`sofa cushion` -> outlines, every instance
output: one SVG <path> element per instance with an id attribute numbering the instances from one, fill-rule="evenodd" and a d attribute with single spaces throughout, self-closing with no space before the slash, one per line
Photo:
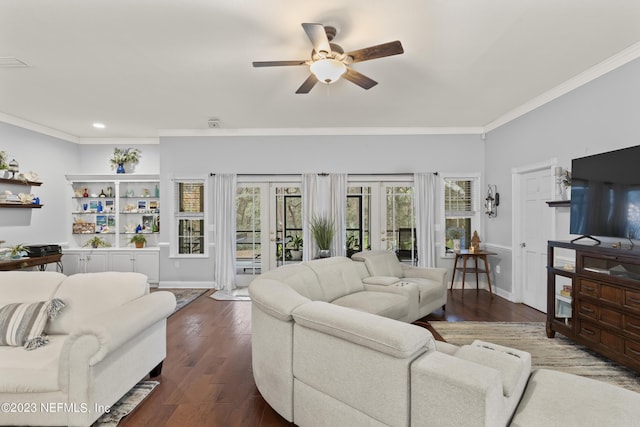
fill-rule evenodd
<path id="1" fill-rule="evenodd" d="M 401 264 L 394 253 L 387 251 L 379 250 L 381 251 L 365 251 L 353 255 L 352 258 L 357 261 L 364 261 L 365 264 L 371 276 L 388 276 L 401 278 L 405 275 Z"/>
<path id="2" fill-rule="evenodd" d="M 441 296 L 443 292 L 442 283 L 431 279 L 419 278 L 407 277 L 402 279 L 402 281 L 409 282 L 418 284 L 419 296 L 419 301 L 432 301 L 437 299 Z"/>
<path id="3" fill-rule="evenodd" d="M 60 389 L 58 382 L 59 364 L 59 359 L 66 336 L 55 335 L 57 336 L 49 336 L 49 344 L 35 351 L 27 351 L 21 347 L 0 347 L 0 393 L 52 392 Z"/>
<path id="4" fill-rule="evenodd" d="M 332 301 L 331 303 L 337 305 L 393 319 L 402 319 L 408 315 L 410 305 L 406 296 L 387 292 L 361 291 L 344 296 Z"/>
<path id="5" fill-rule="evenodd" d="M 363 282 L 367 284 L 376 285 L 388 286 L 400 281 L 401 279 L 397 277 L 389 276 L 373 276 L 369 277 L 363 278 Z"/>
<path id="6" fill-rule="evenodd" d="M 61 283 L 67 276 L 61 273 L 50 271 L 8 271 L 6 272 L 0 272 L 0 307 L 4 306 L 11 303 L 45 301 L 50 300 Z"/>
<path id="7" fill-rule="evenodd" d="M 353 261 L 345 257 L 329 257 L 331 258 L 322 259 L 304 263 L 303 264 L 313 270 L 317 276 L 319 284 L 325 297 L 324 301 L 329 302 L 345 295 L 364 290 L 364 286 L 358 269 Z"/>
<path id="8" fill-rule="evenodd" d="M 455 357 L 462 359 L 495 369 L 500 373 L 502 379 L 503 391 L 504 396 L 509 397 L 521 392 L 519 385 L 526 381 L 529 376 L 531 369 L 531 360 L 529 354 L 505 347 L 483 342 L 477 340 L 471 345 L 464 345 L 455 353 Z"/>
<path id="9" fill-rule="evenodd" d="M 0 309 L 0 346 L 24 346 L 26 350 L 32 350 L 41 346 L 45 345 L 48 341 L 43 337 L 43 333 L 48 320 L 55 318 L 58 312 L 65 305 L 59 299 L 54 300 L 29 303 L 16 303 L 6 305 Z"/>
<path id="10" fill-rule="evenodd" d="M 110 272 L 102 273 L 87 273 L 68 276 L 60 285 L 55 295 L 66 303 L 66 307 L 57 317 L 47 325 L 45 332 L 49 334 L 66 334 L 70 333 L 87 318 L 106 311 L 147 294 L 150 289 L 145 275 L 138 273 Z"/>

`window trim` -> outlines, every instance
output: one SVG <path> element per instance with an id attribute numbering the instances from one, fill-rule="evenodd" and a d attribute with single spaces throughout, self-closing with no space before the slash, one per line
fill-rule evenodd
<path id="1" fill-rule="evenodd" d="M 204 178 L 188 178 L 172 178 L 172 193 L 171 200 L 173 210 L 171 223 L 170 252 L 169 258 L 179 258 L 200 259 L 209 257 L 209 232 L 211 223 L 209 213 L 209 180 Z M 187 254 L 179 253 L 179 236 L 178 238 L 179 222 L 182 219 L 202 219 L 203 223 L 204 249 L 203 253 L 195 254 Z M 185 213 L 179 211 L 179 188 L 181 183 L 190 183 L 203 184 L 203 213 Z"/>
<path id="2" fill-rule="evenodd" d="M 469 180 L 473 181 L 474 192 L 472 202 L 475 209 L 474 215 L 470 216 L 471 222 L 471 234 L 475 229 L 482 236 L 482 215 L 483 211 L 481 208 L 481 174 L 478 172 L 473 173 L 469 172 L 461 173 L 442 173 L 441 171 L 440 176 L 439 192 L 440 216 L 439 227 L 440 231 L 436 245 L 441 258 L 448 259 L 454 259 L 456 254 L 446 253 L 446 247 L 444 243 L 444 238 L 446 231 L 446 217 L 444 197 L 445 197 L 445 180 Z"/>

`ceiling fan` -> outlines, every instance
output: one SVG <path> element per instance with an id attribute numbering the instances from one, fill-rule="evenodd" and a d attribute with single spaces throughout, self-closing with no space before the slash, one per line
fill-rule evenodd
<path id="1" fill-rule="evenodd" d="M 307 94 L 319 80 L 326 84 L 331 84 L 343 77 L 347 80 L 365 89 L 369 89 L 377 84 L 377 82 L 349 67 L 353 63 L 375 59 L 405 53 L 400 41 L 395 41 L 369 47 L 345 53 L 341 46 L 331 43 L 336 34 L 336 28 L 314 23 L 303 23 L 302 25 L 313 46 L 310 60 L 275 61 L 263 61 L 253 62 L 253 67 L 291 66 L 308 65 L 310 69 L 310 75 L 297 90 L 296 94 Z"/>

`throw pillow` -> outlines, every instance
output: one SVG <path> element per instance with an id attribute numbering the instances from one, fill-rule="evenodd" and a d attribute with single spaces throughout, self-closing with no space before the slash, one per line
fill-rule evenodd
<path id="1" fill-rule="evenodd" d="M 48 319 L 53 319 L 64 306 L 64 303 L 58 299 L 53 299 L 55 300 L 30 303 L 15 303 L 6 305 L 0 309 L 0 346 L 24 346 L 26 350 L 31 350 L 47 344 L 48 340 L 43 333 L 45 327 Z"/>

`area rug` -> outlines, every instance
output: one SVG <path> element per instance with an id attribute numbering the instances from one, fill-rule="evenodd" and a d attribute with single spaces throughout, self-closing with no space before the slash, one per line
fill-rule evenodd
<path id="1" fill-rule="evenodd" d="M 167 291 L 171 292 L 175 295 L 176 299 L 176 308 L 172 314 L 183 308 L 190 303 L 200 296 L 212 289 L 181 288 L 153 288 L 150 292 L 161 291 Z"/>
<path id="2" fill-rule="evenodd" d="M 431 321 L 431 326 L 443 337 L 446 342 L 459 345 L 469 344 L 477 339 L 526 351 L 532 355 L 532 367 L 552 369 L 611 383 L 640 393 L 640 375 L 611 361 L 557 333 L 553 339 L 547 338 L 544 323 L 478 322 L 455 322 Z"/>
<path id="3" fill-rule="evenodd" d="M 155 381 L 142 381 L 137 384 L 129 391 L 117 402 L 111 407 L 109 412 L 105 413 L 92 424 L 92 427 L 113 427 L 117 426 L 120 420 L 125 416 L 132 412 L 154 389 L 160 382 Z"/>
<path id="4" fill-rule="evenodd" d="M 214 292 L 210 297 L 217 300 L 226 301 L 250 301 L 250 297 L 248 291 L 248 287 L 241 287 L 235 289 L 231 292 L 219 291 Z"/>

